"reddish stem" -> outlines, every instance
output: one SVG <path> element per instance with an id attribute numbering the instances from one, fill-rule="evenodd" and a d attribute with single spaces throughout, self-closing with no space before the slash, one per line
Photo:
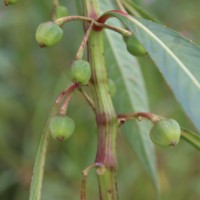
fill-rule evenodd
<path id="1" fill-rule="evenodd" d="M 125 122 L 129 120 L 131 120 L 136 118 L 137 119 L 143 118 L 148 119 L 154 123 L 158 122 L 159 120 L 163 118 L 163 117 L 157 115 L 152 113 L 146 112 L 138 112 L 134 113 L 120 114 L 118 116 L 119 124 L 123 124 Z"/>
<path id="2" fill-rule="evenodd" d="M 62 106 L 61 107 L 59 112 L 61 116 L 62 114 L 64 116 L 66 114 L 67 108 L 72 96 L 71 95 L 70 93 L 66 98 Z"/>
<path id="3" fill-rule="evenodd" d="M 62 102 L 64 97 L 68 95 L 80 86 L 79 85 L 78 83 L 74 83 L 66 89 L 60 93 L 56 101 L 56 103 L 57 105 L 61 103 Z"/>
<path id="4" fill-rule="evenodd" d="M 119 14 L 127 17 L 128 15 L 127 13 L 123 12 L 120 10 L 113 10 L 109 11 L 105 13 L 96 20 L 97 22 L 103 24 L 105 23 L 107 19 L 114 17 L 116 17 L 111 13 L 117 13 Z M 94 24 L 93 29 L 93 30 L 99 32 L 97 31 L 102 31 L 103 27 L 98 26 Z"/>

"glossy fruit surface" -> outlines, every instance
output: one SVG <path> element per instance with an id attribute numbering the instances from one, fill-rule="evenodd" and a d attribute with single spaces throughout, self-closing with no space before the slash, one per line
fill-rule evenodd
<path id="1" fill-rule="evenodd" d="M 79 84 L 87 84 L 89 82 L 91 75 L 91 69 L 90 65 L 87 61 L 80 59 L 81 60 L 76 60 L 72 63 L 71 70 L 71 77 L 72 81 L 73 81 Z"/>
<path id="2" fill-rule="evenodd" d="M 52 118 L 50 122 L 50 132 L 53 138 L 59 140 L 59 141 L 63 141 L 69 138 L 72 134 L 74 130 L 75 126 L 74 121 L 70 118 L 67 116 L 56 116 Z"/>
<path id="3" fill-rule="evenodd" d="M 140 56 L 144 56 L 148 53 L 147 52 L 144 47 L 137 39 L 135 36 L 132 35 L 128 37 L 124 37 L 124 38 L 128 52 L 133 55 L 135 56 L 142 57 Z"/>
<path id="4" fill-rule="evenodd" d="M 179 125 L 178 122 L 172 119 L 162 119 L 155 124 L 150 131 L 150 136 L 153 142 L 161 147 L 165 147 L 174 146 L 177 144 L 178 144 L 181 134 L 181 130 Z"/>
<path id="5" fill-rule="evenodd" d="M 55 12 L 55 19 L 58 19 L 64 17 L 68 15 L 68 10 L 65 6 L 59 5 L 57 7 L 56 5 Z"/>
<path id="6" fill-rule="evenodd" d="M 63 31 L 61 27 L 57 24 L 53 22 L 49 21 L 47 22 L 41 23 L 38 27 L 36 31 L 36 39 L 38 43 L 39 43 L 41 47 L 49 47 L 53 45 L 54 45 L 60 41 L 63 35 Z"/>

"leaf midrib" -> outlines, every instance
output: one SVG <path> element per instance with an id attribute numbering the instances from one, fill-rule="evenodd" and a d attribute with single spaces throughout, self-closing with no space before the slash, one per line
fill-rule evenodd
<path id="1" fill-rule="evenodd" d="M 163 42 L 164 41 L 162 41 L 151 31 L 147 28 L 141 23 L 134 18 L 130 16 L 128 18 L 136 24 L 152 37 L 152 38 L 158 42 L 158 44 L 164 48 L 167 53 L 173 57 L 176 62 L 182 69 L 191 79 L 196 87 L 200 89 L 200 83 L 198 81 L 193 75 L 181 61 Z"/>

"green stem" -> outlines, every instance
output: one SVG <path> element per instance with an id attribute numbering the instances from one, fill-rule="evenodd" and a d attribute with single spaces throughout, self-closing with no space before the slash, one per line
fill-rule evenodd
<path id="1" fill-rule="evenodd" d="M 80 93 L 81 92 L 85 99 L 88 103 L 94 112 L 95 114 L 96 110 L 95 112 L 95 106 L 93 101 L 87 93 L 81 88 L 79 88 Z"/>
<path id="2" fill-rule="evenodd" d="M 98 166 L 97 169 L 97 173 L 99 185 L 100 200 L 117 200 L 118 196 L 116 184 L 116 163 L 117 165 L 116 156 L 116 140 L 118 124 L 117 119 L 109 91 L 107 75 L 104 59 L 103 34 L 102 32 L 96 32 L 92 31 L 89 39 L 88 52 L 89 61 L 92 67 L 92 76 L 91 83 L 93 90 L 94 101 L 96 110 L 96 119 L 98 131 L 98 142 L 96 158 L 95 162 Z M 97 10 L 98 10 L 97 0 L 84 0 L 85 12 L 86 16 L 97 19 L 98 14 Z"/>

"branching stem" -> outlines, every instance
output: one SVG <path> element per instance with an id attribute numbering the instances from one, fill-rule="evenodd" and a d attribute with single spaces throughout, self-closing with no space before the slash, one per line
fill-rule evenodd
<path id="1" fill-rule="evenodd" d="M 59 4 L 59 1 L 57 0 L 53 0 L 51 14 L 51 18 L 55 21 L 56 20 L 55 17 L 55 12 L 56 8 Z"/>
<path id="2" fill-rule="evenodd" d="M 98 32 L 95 31 L 93 25 L 93 30 L 90 36 L 88 46 L 88 61 L 90 62 L 92 71 L 92 75 L 90 83 L 91 88 L 95 105 L 96 115 L 96 120 L 98 133 L 97 142 L 97 150 L 95 162 L 101 166 L 97 167 L 96 173 L 98 178 L 99 188 L 99 199 L 104 200 L 118 200 L 118 194 L 116 182 L 116 171 L 117 165 L 116 146 L 117 128 L 118 130 L 117 118 L 109 91 L 107 71 L 105 65 L 103 38 L 103 34 L 102 31 Z M 85 15 L 95 20 L 98 18 L 98 0 L 84 0 L 84 7 Z"/>
<path id="3" fill-rule="evenodd" d="M 132 33 L 129 31 L 125 29 L 116 27 L 114 26 L 109 25 L 102 23 L 100 23 L 96 21 L 92 18 L 83 16 L 68 16 L 60 18 L 56 20 L 55 19 L 55 23 L 56 23 L 61 26 L 65 23 L 68 22 L 73 21 L 80 20 L 88 22 L 93 22 L 95 26 L 95 27 L 99 27 L 99 29 L 107 28 L 108 29 L 112 30 L 121 34 L 124 36 L 130 36 Z"/>
<path id="4" fill-rule="evenodd" d="M 86 200 L 86 184 L 88 175 L 91 169 L 93 169 L 96 165 L 96 163 L 94 163 L 90 165 L 82 171 L 82 176 L 83 174 L 82 180 L 81 195 L 81 200 Z"/>
<path id="5" fill-rule="evenodd" d="M 95 112 L 96 112 L 95 105 L 93 101 L 89 95 L 85 92 L 84 92 L 82 88 L 79 88 L 79 90 L 83 95 L 86 100 L 93 110 Z"/>
<path id="6" fill-rule="evenodd" d="M 79 84 L 75 83 L 72 84 L 72 85 L 68 87 L 63 91 L 60 93 L 56 100 L 56 104 L 58 105 L 63 101 L 64 97 L 68 95 L 73 92 L 73 91 L 79 87 Z"/>
<path id="7" fill-rule="evenodd" d="M 119 125 L 123 124 L 127 121 L 135 119 L 142 120 L 144 117 L 144 119 L 148 119 L 149 120 L 155 124 L 156 123 L 162 119 L 164 118 L 162 117 L 152 113 L 146 112 L 135 112 L 135 113 L 119 114 L 118 117 L 118 121 Z"/>
<path id="8" fill-rule="evenodd" d="M 91 21 L 91 22 L 85 35 L 82 41 L 75 57 L 75 59 L 82 59 L 84 52 L 85 46 L 87 42 L 93 26 L 94 22 L 95 21 Z"/>

